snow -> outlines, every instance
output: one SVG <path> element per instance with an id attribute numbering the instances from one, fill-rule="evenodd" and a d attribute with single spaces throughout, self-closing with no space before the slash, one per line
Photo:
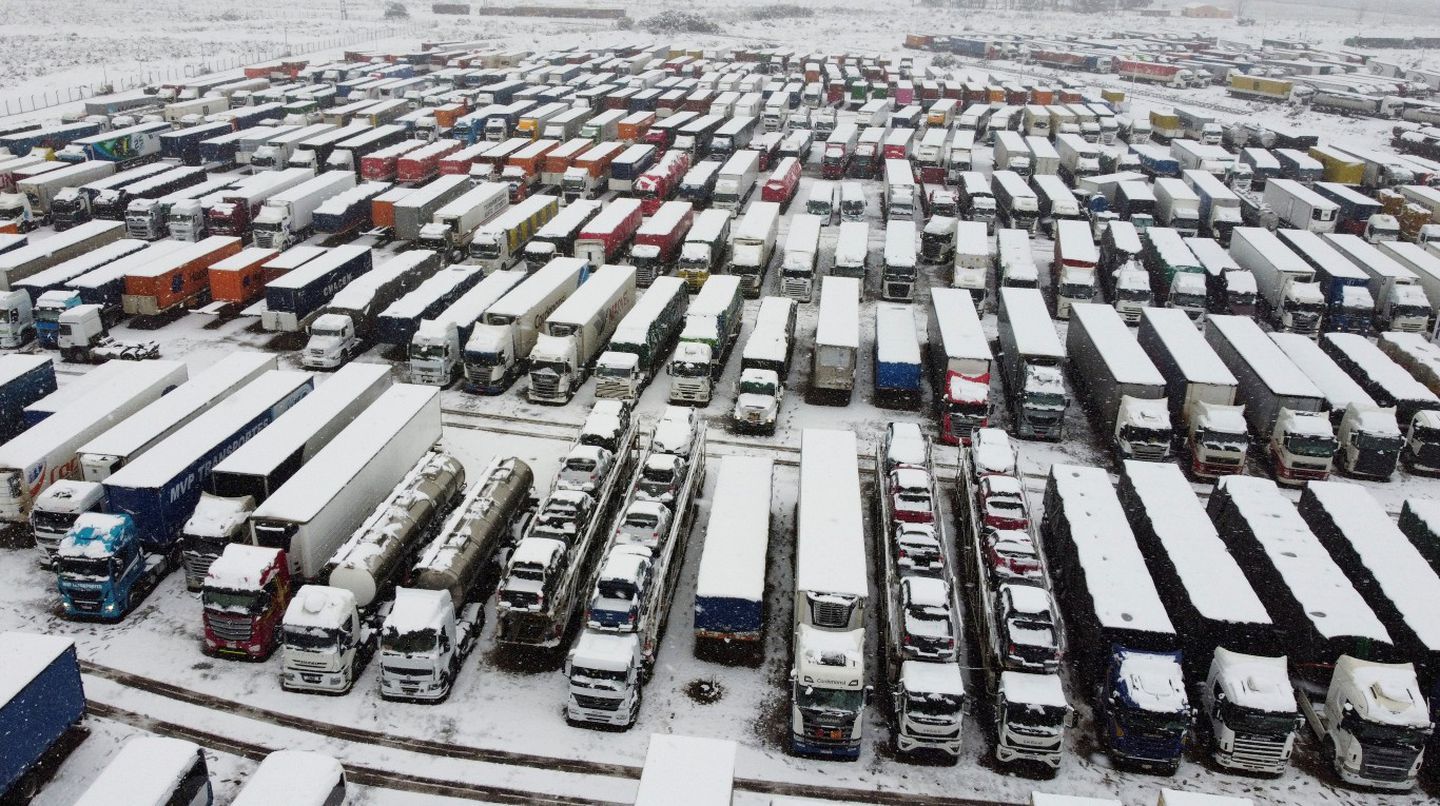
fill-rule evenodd
<path id="1" fill-rule="evenodd" d="M 916 262 L 916 229 L 914 220 L 890 220 L 886 226 L 883 257 L 886 265 L 893 267 L 913 267 Z"/>
<path id="2" fill-rule="evenodd" d="M 818 323 L 814 342 L 818 346 L 849 348 L 859 350 L 859 299 L 861 295 L 860 282 L 853 278 L 831 276 L 824 277 L 821 289 Z"/>
<path id="3" fill-rule="evenodd" d="M 1226 341 L 1272 393 L 1278 396 L 1322 398 L 1322 393 L 1311 381 L 1267 336 L 1253 320 L 1237 316 L 1211 314 L 1207 320 L 1207 334 L 1212 331 Z"/>
<path id="4" fill-rule="evenodd" d="M 1050 485 L 1057 491 L 1063 517 L 1068 521 L 1068 530 L 1083 581 L 1093 603 L 1097 620 L 1105 628 L 1141 631 L 1174 636 L 1174 631 L 1106 472 L 1098 468 L 1056 464 L 1051 466 Z"/>
<path id="5" fill-rule="evenodd" d="M 668 806 L 682 802 L 690 806 L 727 806 L 731 804 L 736 751 L 737 747 L 734 741 L 652 733 L 634 806 Z"/>
<path id="6" fill-rule="evenodd" d="M 993 358 L 970 292 L 961 289 L 934 287 L 931 291 L 931 326 L 936 328 L 945 357 L 949 359 L 966 359 L 982 361 L 988 365 Z"/>
<path id="7" fill-rule="evenodd" d="M 1145 232 L 1145 237 L 1159 254 L 1161 260 L 1174 272 L 1186 271 L 1186 267 L 1203 268 L 1189 248 L 1177 230 L 1159 227 L 1152 227 Z"/>
<path id="8" fill-rule="evenodd" d="M 1250 526 L 1251 535 L 1233 534 L 1226 537 L 1231 542 L 1254 539 L 1317 632 L 1326 639 L 1344 636 L 1369 638 L 1393 645 L 1388 632 L 1301 518 L 1292 503 L 1280 494 L 1274 482 L 1264 479 L 1242 476 L 1224 476 L 1220 482 L 1234 507 Z"/>
<path id="9" fill-rule="evenodd" d="M 1311 339 L 1301 334 L 1273 332 L 1269 336 L 1285 354 L 1321 391 L 1329 409 L 1333 411 L 1342 412 L 1351 404 L 1373 408 L 1376 404 L 1370 395 L 1343 370 Z"/>
<path id="10" fill-rule="evenodd" d="M 415 320 L 438 300 L 453 292 L 455 288 L 462 285 L 475 275 L 484 273 L 482 267 L 475 265 L 451 265 L 424 280 L 417 288 L 394 302 L 379 315 L 383 317 Z"/>
<path id="11" fill-rule="evenodd" d="M 74 646 L 75 642 L 71 639 L 58 636 L 37 634 L 28 632 L 8 631 L 0 634 L 0 642 L 6 647 L 7 661 L 0 665 L 0 708 L 13 699 L 56 659 Z"/>
<path id="12" fill-rule="evenodd" d="M 1375 498 L 1359 485 L 1335 481 L 1309 482 L 1302 500 L 1302 511 L 1309 497 L 1325 512 L 1338 528 L 1328 539 L 1346 542 L 1379 588 L 1371 594 L 1384 597 L 1393 605 L 1406 625 L 1430 652 L 1440 652 L 1440 622 L 1434 618 L 1435 603 L 1440 600 L 1440 577 L 1394 522 Z"/>
<path id="13" fill-rule="evenodd" d="M 1121 648 L 1117 653 L 1119 657 L 1118 677 L 1122 680 L 1129 697 L 1137 707 L 1156 713 L 1174 714 L 1188 711 L 1188 701 L 1183 684 L 1183 676 L 1178 656 L 1174 655 L 1133 651 Z"/>
<path id="14" fill-rule="evenodd" d="M 1243 624 L 1269 625 L 1271 620 L 1264 606 L 1217 532 L 1178 465 L 1126 460 L 1123 466 L 1124 476 L 1149 517 L 1150 525 L 1179 577 L 1189 599 L 1201 616 L 1209 620 Z"/>
<path id="15" fill-rule="evenodd" d="M 1063 361 L 1066 353 L 1047 310 L 1042 294 L 1038 289 L 1003 287 L 999 291 L 1002 326 L 1008 323 L 1013 332 L 1017 353 L 1023 356 L 1038 356 Z"/>
<path id="16" fill-rule="evenodd" d="M 594 271 L 589 278 L 546 317 L 545 328 L 548 333 L 557 325 L 561 326 L 563 334 L 573 333 L 581 328 L 598 325 L 600 316 L 604 309 L 611 306 L 625 307 L 622 301 L 627 299 L 633 303 L 636 269 L 632 265 L 605 264 Z M 549 335 L 561 335 L 552 331 Z"/>
<path id="17" fill-rule="evenodd" d="M 1152 331 L 1163 345 L 1166 353 L 1178 368 L 1181 377 L 1186 384 L 1200 384 L 1236 387 L 1237 380 L 1197 329 L 1186 313 L 1180 309 L 1147 307 L 1143 309 L 1141 332 Z"/>
<path id="18" fill-rule="evenodd" d="M 267 293 L 273 289 L 294 289 L 303 288 L 328 274 L 353 259 L 360 253 L 369 251 L 368 247 L 347 245 L 328 250 L 324 254 L 311 257 L 281 276 L 267 283 Z M 375 273 L 373 269 L 359 277 L 364 278 Z M 284 260 L 287 253 L 283 253 L 277 260 Z M 267 264 L 266 268 L 275 268 L 273 264 Z"/>
<path id="19" fill-rule="evenodd" d="M 1008 702 L 1038 707 L 1068 708 L 1069 704 L 1065 697 L 1060 678 L 1054 674 L 1043 674 L 1009 671 L 1001 672 L 1000 688 Z"/>
<path id="20" fill-rule="evenodd" d="M 76 802 L 74 806 L 108 806 L 113 803 L 117 793 L 125 793 L 126 800 L 133 803 L 156 803 L 167 802 L 173 788 L 197 761 L 200 749 L 195 743 L 178 739 L 149 736 L 132 738 L 120 751 Z"/>
<path id="21" fill-rule="evenodd" d="M 885 364 L 899 364 L 919 366 L 921 359 L 920 345 L 915 330 L 913 306 L 893 303 L 883 303 L 875 305 L 876 329 L 876 353 L 878 361 Z"/>
<path id="22" fill-rule="evenodd" d="M 1280 229 L 1275 233 L 1296 252 L 1313 264 L 1319 267 L 1332 278 L 1347 279 L 1363 284 L 1368 282 L 1368 275 L 1348 259 L 1318 234 L 1309 230 L 1289 229 Z"/>
<path id="23" fill-rule="evenodd" d="M 1164 388 L 1165 381 L 1148 356 L 1142 349 L 1114 307 L 1098 303 L 1078 303 L 1071 306 L 1071 321 L 1069 327 L 1069 350 L 1094 351 L 1108 368 L 1109 375 L 1118 385 L 1140 385 Z M 1092 357 L 1072 354 L 1068 357 L 1080 367 L 1094 366 Z M 1089 336 L 1085 342 L 1075 339 L 1077 335 Z"/>
<path id="24" fill-rule="evenodd" d="M 919 693 L 960 697 L 965 695 L 964 681 L 959 666 L 951 663 L 936 663 L 907 660 L 901 663 L 900 683 L 912 694 Z"/>
<path id="25" fill-rule="evenodd" d="M 280 803 L 319 804 L 325 802 L 335 784 L 344 776 L 342 765 L 332 757 L 318 752 L 295 750 L 278 750 L 269 754 L 252 775 L 239 795 L 231 802 L 232 806 L 273 806 Z"/>
<path id="26" fill-rule="evenodd" d="M 142 240 L 122 238 L 65 261 L 28 277 L 11 283 L 11 288 L 31 290 L 32 295 L 37 295 L 43 288 L 65 286 L 72 280 L 126 256 L 133 254 L 152 245 Z M 178 244 L 178 242 L 160 242 L 164 244 Z"/>
<path id="27" fill-rule="evenodd" d="M 857 439 L 853 432 L 806 428 L 802 435 L 799 501 L 797 519 L 795 589 L 800 591 L 868 597 L 869 592 L 866 568 L 866 550 L 857 459 Z"/>
<path id="28" fill-rule="evenodd" d="M 1160 806 L 1254 806 L 1254 801 L 1249 798 L 1217 795 L 1182 791 L 1162 787 Z"/>
<path id="29" fill-rule="evenodd" d="M 571 659 L 576 666 L 599 671 L 624 672 L 628 670 L 635 651 L 635 645 L 638 639 L 635 633 L 618 634 L 606 633 L 586 629 L 582 630 L 571 654 Z"/>
<path id="30" fill-rule="evenodd" d="M 262 517 L 304 524 L 319 514 L 362 467 L 375 458 L 387 444 L 413 420 L 432 414 L 438 422 L 439 389 L 398 383 L 387 390 L 293 476 L 258 507 L 253 518 Z"/>
<path id="31" fill-rule="evenodd" d="M 764 596 L 770 525 L 770 501 L 773 470 L 773 459 L 753 456 L 727 456 L 719 461 L 719 479 L 711 499 L 705 542 L 696 589 L 696 598 L 734 597 L 754 601 L 762 601 Z"/>
<path id="32" fill-rule="evenodd" d="M 247 424 L 266 412 L 283 406 L 286 400 L 307 394 L 313 383 L 310 373 L 276 370 L 269 370 L 223 401 L 182 426 L 137 459 L 129 463 L 104 481 L 108 489 L 121 488 L 131 489 L 158 488 L 171 482 L 188 467 L 237 434 Z"/>
<path id="33" fill-rule="evenodd" d="M 1097 798 L 1070 795 L 1052 794 L 1036 791 L 1031 796 L 1030 806 L 1120 806 L 1120 801 L 1111 799 Z"/>
<path id="34" fill-rule="evenodd" d="M 232 542 L 211 565 L 207 573 L 206 587 L 240 591 L 260 589 L 265 571 L 275 563 L 276 550 Z"/>
<path id="35" fill-rule="evenodd" d="M 1274 713 L 1296 714 L 1298 707 L 1288 672 L 1287 661 L 1284 656 L 1258 656 L 1236 652 L 1221 646 L 1216 648 L 1214 656 L 1215 668 L 1222 671 L 1215 675 L 1216 684 L 1224 686 L 1224 693 L 1228 700 L 1239 707 Z"/>
<path id="36" fill-rule="evenodd" d="M 1426 701 L 1418 688 L 1412 664 L 1387 664 L 1364 661 L 1347 655 L 1340 658 L 1336 664 L 1336 674 L 1348 673 L 1358 690 L 1367 692 L 1378 701 L 1380 707 L 1366 710 L 1365 717 L 1380 723 L 1401 726 L 1421 727 L 1430 724 Z"/>
<path id="37" fill-rule="evenodd" d="M 486 310 L 486 320 L 496 317 L 512 320 L 528 312 L 549 296 L 557 288 L 577 278 L 587 264 L 583 259 L 556 257 L 524 281 Z"/>
<path id="38" fill-rule="evenodd" d="M 246 497 L 236 498 L 224 498 L 203 494 L 182 531 L 187 535 L 220 539 L 228 539 L 233 531 L 245 524 L 253 507 L 253 501 L 248 501 Z"/>
<path id="39" fill-rule="evenodd" d="M 1367 383 L 1373 384 L 1381 389 L 1383 394 L 1395 401 L 1416 401 L 1428 408 L 1440 408 L 1440 398 L 1387 356 L 1370 340 L 1360 334 L 1331 332 L 1321 337 L 1343 354 L 1368 377 Z"/>
<path id="40" fill-rule="evenodd" d="M 384 622 L 384 629 L 389 634 L 406 635 L 437 628 L 444 623 L 452 608 L 449 592 L 444 590 L 421 590 L 401 587 L 396 589 L 392 607 Z"/>
<path id="41" fill-rule="evenodd" d="M 161 397 L 82 446 L 76 453 L 118 457 L 128 460 L 182 425 L 226 399 L 265 371 L 276 368 L 276 359 L 273 355 L 251 351 L 237 351 L 229 354 L 169 393 Z"/>

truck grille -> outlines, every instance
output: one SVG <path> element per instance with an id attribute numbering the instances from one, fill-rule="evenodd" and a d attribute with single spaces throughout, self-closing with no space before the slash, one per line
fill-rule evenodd
<path id="1" fill-rule="evenodd" d="M 622 700 L 596 697 L 572 693 L 572 697 L 579 708 L 601 711 L 615 711 L 619 709 Z"/>
<path id="2" fill-rule="evenodd" d="M 98 590 L 73 589 L 68 592 L 70 600 L 75 609 L 86 612 L 98 612 L 101 605 L 102 596 Z"/>
<path id="3" fill-rule="evenodd" d="M 811 283 L 807 279 L 793 278 L 785 278 L 783 285 L 783 291 L 784 295 L 800 301 L 808 301 L 811 295 Z"/>
<path id="4" fill-rule="evenodd" d="M 912 286 L 908 283 L 886 283 L 883 296 L 888 300 L 909 300 L 912 295 Z"/>
<path id="5" fill-rule="evenodd" d="M 287 656 L 285 663 L 286 666 L 301 670 L 329 671 L 330 662 L 325 661 L 307 660 L 297 657 Z"/>
<path id="6" fill-rule="evenodd" d="M 217 638 L 227 641 L 249 641 L 253 634 L 253 627 L 252 620 L 248 617 L 231 616 L 212 613 L 206 613 L 205 617 L 210 628 Z"/>
<path id="7" fill-rule="evenodd" d="M 673 383 L 670 396 L 672 400 L 701 401 L 708 399 L 708 390 L 706 386 L 699 382 L 692 380 L 680 380 Z"/>
<path id="8" fill-rule="evenodd" d="M 1407 780 L 1416 757 L 1416 752 L 1405 748 L 1367 747 L 1362 750 L 1361 775 L 1366 778 L 1378 781 L 1399 782 Z"/>
<path id="9" fill-rule="evenodd" d="M 812 618 L 816 626 L 831 628 L 843 628 L 849 623 L 850 615 L 850 608 L 847 604 L 823 601 L 814 601 L 812 605 Z"/>
<path id="10" fill-rule="evenodd" d="M 1234 740 L 1230 763 L 1235 767 L 1263 772 L 1273 771 L 1283 765 L 1285 742 L 1266 737 L 1238 736 Z"/>
<path id="11" fill-rule="evenodd" d="M 559 398 L 559 376 L 551 372 L 538 372 L 532 374 L 530 380 L 530 394 L 531 398 L 554 399 Z"/>
<path id="12" fill-rule="evenodd" d="M 636 283 L 640 286 L 650 286 L 659 275 L 659 265 L 652 264 L 636 269 Z"/>
<path id="13" fill-rule="evenodd" d="M 610 378 L 599 378 L 596 385 L 596 398 L 601 399 L 630 399 L 634 397 L 630 385 L 626 382 Z"/>
<path id="14" fill-rule="evenodd" d="M 217 557 L 216 555 L 186 552 L 183 557 L 183 561 L 187 586 L 193 590 L 202 586 L 211 566 Z"/>
<path id="15" fill-rule="evenodd" d="M 1148 445 L 1141 446 L 1132 446 L 1131 450 L 1134 459 L 1145 461 L 1164 461 L 1167 452 L 1163 447 Z"/>

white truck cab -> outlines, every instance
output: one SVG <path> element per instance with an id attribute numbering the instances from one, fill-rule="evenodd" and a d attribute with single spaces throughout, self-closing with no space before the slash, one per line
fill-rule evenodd
<path id="1" fill-rule="evenodd" d="M 771 434 L 775 431 L 779 408 L 784 396 L 784 387 L 775 371 L 763 369 L 752 368 L 743 370 L 737 385 L 737 397 L 732 413 L 732 423 L 737 431 Z"/>
<path id="2" fill-rule="evenodd" d="M 328 313 L 316 318 L 309 327 L 309 338 L 301 355 L 302 366 L 314 369 L 334 369 L 345 363 L 355 352 L 360 344 L 354 323 L 349 315 Z"/>
<path id="3" fill-rule="evenodd" d="M 106 498 L 103 486 L 96 482 L 63 479 L 54 482 L 35 498 L 29 518 L 37 547 L 43 549 L 47 555 L 53 556 L 61 540 L 73 525 L 81 513 L 103 510 Z"/>
<path id="4" fill-rule="evenodd" d="M 302 586 L 288 606 L 283 621 L 282 665 L 281 686 L 288 691 L 317 691 L 341 695 L 352 688 L 355 676 L 363 666 L 362 652 L 368 659 L 368 651 L 373 645 L 370 626 L 361 620 L 354 594 L 347 589 L 315 585 Z"/>
<path id="5" fill-rule="evenodd" d="M 1297 731 L 1302 723 L 1284 656 L 1272 657 L 1248 655 L 1217 646 L 1201 696 L 1204 719 L 1208 720 L 1213 738 L 1212 753 L 1216 762 L 1223 767 L 1276 776 L 1284 773 L 1293 750 Z"/>
<path id="6" fill-rule="evenodd" d="M 1213 479 L 1222 475 L 1243 473 L 1245 459 L 1248 449 L 1248 430 L 1244 415 L 1244 406 L 1216 404 L 1197 399 L 1192 405 L 1190 420 L 1187 424 L 1187 447 L 1190 454 L 1191 473 L 1198 478 Z"/>
<path id="7" fill-rule="evenodd" d="M 1296 487 L 1309 480 L 1324 480 L 1329 477 L 1332 459 L 1338 446 L 1332 425 L 1327 414 L 1318 412 L 1304 412 L 1282 407 L 1279 412 L 1269 443 L 1269 451 L 1274 461 L 1276 480 L 1280 485 Z"/>
<path id="8" fill-rule="evenodd" d="M 463 661 L 478 638 L 479 628 L 478 611 L 480 603 L 469 604 L 469 612 L 459 619 L 449 590 L 422 590 L 402 587 L 397 589 L 394 602 L 382 624 L 379 637 L 380 675 L 380 693 L 383 699 L 435 702 L 445 699 L 449 694 Z"/>
<path id="9" fill-rule="evenodd" d="M 456 378 L 463 363 L 458 326 L 455 322 L 426 319 L 419 324 L 409 347 L 409 379 L 413 383 L 447 386 Z"/>
<path id="10" fill-rule="evenodd" d="M 606 724 L 622 727 L 632 725 L 637 717 L 642 697 L 641 675 L 642 667 L 639 635 L 635 633 L 613 633 L 583 630 L 565 661 L 565 674 L 569 681 L 570 693 L 566 705 L 566 720 L 573 724 Z"/>
<path id="11" fill-rule="evenodd" d="M 1144 308 L 1149 306 L 1153 298 L 1148 274 L 1134 263 L 1128 263 L 1115 270 L 1114 298 L 1111 302 L 1123 321 L 1129 324 L 1138 324 Z"/>
<path id="12" fill-rule="evenodd" d="M 22 290 L 0 291 L 0 348 L 11 349 L 18 348 L 32 339 L 36 334 L 34 315 L 29 294 Z"/>
<path id="13" fill-rule="evenodd" d="M 1152 461 L 1166 461 L 1172 456 L 1173 432 L 1167 403 L 1165 399 L 1146 399 L 1123 395 L 1118 408 L 1112 437 L 1116 453 L 1122 460 L 1133 459 Z"/>
<path id="14" fill-rule="evenodd" d="M 1413 665 L 1371 662 L 1344 655 L 1337 660 L 1323 703 L 1313 702 L 1307 695 L 1298 698 L 1306 719 L 1342 781 L 1354 785 L 1396 791 L 1413 789 L 1423 760 L 1425 745 L 1434 729 Z"/>

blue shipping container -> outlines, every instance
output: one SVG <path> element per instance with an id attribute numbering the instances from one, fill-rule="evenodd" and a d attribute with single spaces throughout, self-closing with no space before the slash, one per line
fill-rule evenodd
<path id="1" fill-rule="evenodd" d="M 48 357 L 39 357 L 12 355 L 0 359 L 0 442 L 8 441 L 23 431 L 29 424 L 23 414 L 25 407 L 54 392 L 57 388 L 53 361 Z"/>
<path id="2" fill-rule="evenodd" d="M 722 640 L 730 639 L 749 640 L 759 640 L 764 626 L 764 607 L 762 601 L 730 597 L 696 597 L 694 609 L 694 627 L 698 637 Z"/>
<path id="3" fill-rule="evenodd" d="M 0 796 L 6 795 L 84 716 L 86 705 L 74 642 L 66 638 L 18 633 L 4 633 L 0 638 L 5 641 L 7 699 L 0 707 L 0 735 L 5 738 L 0 744 Z"/>
<path id="4" fill-rule="evenodd" d="M 361 247 L 337 247 L 332 253 L 350 249 L 362 250 L 348 258 L 316 258 L 327 262 L 328 268 L 317 274 L 302 286 L 294 287 L 278 286 L 272 283 L 266 289 L 266 303 L 270 310 L 294 314 L 301 321 L 317 310 L 332 298 L 335 293 L 372 268 L 371 250 Z M 308 277 L 312 267 L 303 267 Z"/>

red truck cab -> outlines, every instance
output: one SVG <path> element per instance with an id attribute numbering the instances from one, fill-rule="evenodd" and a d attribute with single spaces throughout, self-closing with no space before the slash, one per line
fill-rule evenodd
<path id="1" fill-rule="evenodd" d="M 675 194 L 681 180 L 690 167 L 691 163 L 690 153 L 683 151 L 669 151 L 664 154 L 656 164 L 636 179 L 634 184 L 635 194 L 641 201 L 642 211 L 645 215 L 652 215 L 668 200 Z"/>
<path id="2" fill-rule="evenodd" d="M 203 650 L 207 655 L 231 657 L 257 661 L 266 659 L 280 643 L 282 619 L 292 592 L 289 564 L 284 552 L 278 549 L 231 543 L 209 567 L 202 589 L 204 636 Z"/>
<path id="3" fill-rule="evenodd" d="M 782 210 L 787 207 L 798 191 L 799 182 L 801 175 L 801 163 L 796 157 L 791 156 L 781 160 L 763 186 L 761 193 L 761 201 L 780 203 Z"/>

